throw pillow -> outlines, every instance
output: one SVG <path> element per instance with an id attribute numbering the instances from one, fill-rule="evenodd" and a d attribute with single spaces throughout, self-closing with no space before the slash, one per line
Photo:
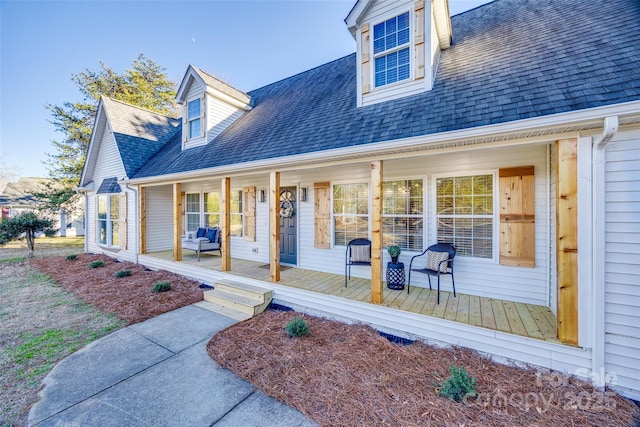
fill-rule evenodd
<path id="1" fill-rule="evenodd" d="M 440 262 L 449 259 L 449 252 L 440 252 L 428 251 L 427 258 L 426 269 L 437 271 L 440 267 L 440 272 L 444 273 L 448 273 L 448 263 L 442 263 L 440 266 Z"/>
<path id="2" fill-rule="evenodd" d="M 204 228 L 198 228 L 196 235 L 196 238 L 205 237 L 206 235 L 206 231 L 208 231 Z"/>
<path id="3" fill-rule="evenodd" d="M 355 245 L 351 247 L 351 262 L 365 262 L 370 263 L 371 261 L 370 247 L 362 245 Z"/>
<path id="4" fill-rule="evenodd" d="M 217 238 L 217 229 L 208 228 L 206 232 L 206 236 L 208 240 L 212 243 L 215 243 Z"/>

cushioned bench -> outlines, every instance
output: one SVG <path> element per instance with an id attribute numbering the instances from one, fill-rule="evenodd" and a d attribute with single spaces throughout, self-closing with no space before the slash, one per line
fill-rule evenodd
<path id="1" fill-rule="evenodd" d="M 201 252 L 219 251 L 221 256 L 221 230 L 218 228 L 199 228 L 193 238 L 183 237 L 181 247 L 185 249 L 196 251 L 199 262 Z"/>

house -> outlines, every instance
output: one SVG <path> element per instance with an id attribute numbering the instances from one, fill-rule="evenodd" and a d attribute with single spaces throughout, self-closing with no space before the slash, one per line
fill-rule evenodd
<path id="1" fill-rule="evenodd" d="M 16 182 L 9 182 L 0 195 L 0 207 L 2 210 L 2 219 L 13 217 L 23 212 L 37 210 L 42 206 L 42 202 L 33 195 L 43 190 L 43 184 L 48 181 L 51 181 L 50 178 L 26 177 L 22 177 Z M 64 236 L 80 236 L 84 235 L 84 216 L 82 207 L 78 206 L 74 212 L 67 213 L 61 212 L 53 218 L 55 222 L 54 227 L 58 229 L 57 235 Z"/>
<path id="2" fill-rule="evenodd" d="M 176 93 L 183 117 L 170 118 L 102 97 L 80 186 L 85 194 L 88 220 L 86 250 L 167 269 L 207 282 L 232 277 L 272 289 L 275 302 L 348 320 L 367 322 L 382 330 L 441 343 L 463 345 L 502 358 L 576 374 L 640 400 L 640 25 L 640 8 L 634 0 L 591 2 L 572 0 L 498 0 L 450 18 L 447 1 L 358 0 L 344 22 L 355 39 L 356 53 L 249 92 L 241 91 L 190 65 Z M 431 244 L 440 241 L 456 245 L 455 274 L 457 297 L 445 291 L 444 301 L 437 305 L 424 275 L 412 275 L 412 293 L 383 289 L 388 245 L 399 245 L 404 264 Z M 181 237 L 205 225 L 222 227 L 222 255 L 208 255 L 200 262 L 181 248 Z M 343 288 L 346 243 L 357 236 L 372 239 L 372 265 L 353 267 L 351 284 Z M 279 216 L 283 207 L 293 207 L 293 217 Z M 329 293 L 330 276 L 339 280 Z M 446 277 L 442 290 L 452 290 Z"/>

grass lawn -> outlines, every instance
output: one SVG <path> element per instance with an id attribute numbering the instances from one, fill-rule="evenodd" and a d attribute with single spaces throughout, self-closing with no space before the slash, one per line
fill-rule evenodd
<path id="1" fill-rule="evenodd" d="M 90 342 L 123 326 L 125 322 L 115 316 L 104 314 L 79 299 L 72 293 L 55 284 L 49 277 L 32 268 L 25 262 L 28 252 L 25 242 L 14 242 L 0 249 L 0 339 L 0 426 L 25 425 L 29 407 L 36 401 L 41 381 L 57 362 Z M 35 256 L 39 258 L 58 255 L 78 254 L 83 251 L 83 237 L 43 238 L 36 239 Z"/>

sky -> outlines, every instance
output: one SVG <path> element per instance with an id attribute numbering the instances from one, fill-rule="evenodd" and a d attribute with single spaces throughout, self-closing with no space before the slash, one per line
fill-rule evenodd
<path id="1" fill-rule="evenodd" d="M 355 42 L 343 22 L 356 0 L 292 1 L 259 0 L 251 1 L 34 1 L 0 0 L 0 168 L 19 176 L 47 177 L 46 154 L 56 153 L 52 140 L 61 141 L 63 137 L 50 122 L 52 116 L 46 106 L 82 101 L 82 96 L 70 77 L 85 70 L 98 71 L 102 62 L 119 73 L 124 72 L 141 53 L 163 67 L 169 79 L 179 84 L 190 63 L 245 92 L 255 89 L 355 52 Z M 453 16 L 491 0 L 449 0 L 450 11 Z"/>

